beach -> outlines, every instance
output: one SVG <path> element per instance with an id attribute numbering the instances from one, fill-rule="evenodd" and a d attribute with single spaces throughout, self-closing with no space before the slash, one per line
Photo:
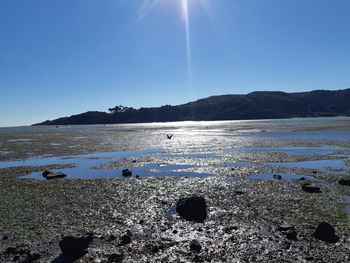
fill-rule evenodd
<path id="1" fill-rule="evenodd" d="M 339 180 L 350 179 L 350 117 L 275 120 L 191 122 L 72 126 L 41 126 L 0 129 L 0 262 L 68 262 L 59 244 L 66 237 L 91 237 L 85 252 L 76 262 L 325 262 L 348 262 L 350 258 L 350 186 L 339 184 Z M 192 196 L 204 197 L 207 205 L 207 217 L 202 223 L 185 220 L 175 211 L 178 199 Z M 336 240 L 322 240 L 315 233 L 318 225 L 325 222 L 334 228 Z M 46 170 L 66 173 L 66 178 L 47 180 L 41 174 Z M 125 168 L 132 172 L 131 176 L 122 176 Z M 314 192 L 307 190 L 312 187 L 319 190 Z"/>

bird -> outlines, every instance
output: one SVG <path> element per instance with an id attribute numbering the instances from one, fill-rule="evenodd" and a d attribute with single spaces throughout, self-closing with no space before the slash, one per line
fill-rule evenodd
<path id="1" fill-rule="evenodd" d="M 170 139 L 172 139 L 173 135 L 174 134 L 168 135 L 170 134 L 167 134 L 167 138 Z"/>

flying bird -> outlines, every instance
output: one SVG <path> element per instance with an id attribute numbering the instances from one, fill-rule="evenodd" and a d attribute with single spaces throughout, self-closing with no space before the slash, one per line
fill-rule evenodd
<path id="1" fill-rule="evenodd" d="M 172 139 L 173 135 L 174 134 L 168 135 L 170 134 L 167 134 L 167 138 L 170 139 Z"/>

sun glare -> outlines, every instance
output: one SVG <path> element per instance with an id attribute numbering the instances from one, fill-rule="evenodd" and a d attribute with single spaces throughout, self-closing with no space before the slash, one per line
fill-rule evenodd
<path id="1" fill-rule="evenodd" d="M 183 19 L 186 21 L 188 20 L 188 0 L 181 0 L 181 4 L 182 14 Z"/>

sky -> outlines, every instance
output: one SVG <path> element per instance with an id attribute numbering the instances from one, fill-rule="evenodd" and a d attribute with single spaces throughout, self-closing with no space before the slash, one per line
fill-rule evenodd
<path id="1" fill-rule="evenodd" d="M 135 108 L 160 106 L 165 104 L 176 105 L 213 95 L 234 94 L 246 94 L 253 91 L 268 90 L 278 90 L 288 92 L 299 92 L 320 89 L 336 90 L 350 88 L 350 0 L 344 0 L 47 0 L 0 0 L 0 127 L 27 125 L 92 110 L 104 111 L 119 104 Z"/>

